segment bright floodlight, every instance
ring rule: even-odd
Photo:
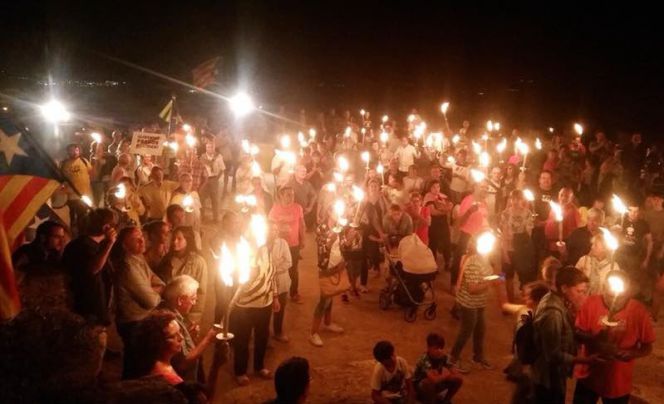
[[[46,120],[52,123],[65,122],[71,118],[71,114],[67,111],[64,105],[60,102],[56,100],[52,100],[47,103],[41,106],[41,110],[42,114]]]
[[[235,95],[229,101],[231,109],[236,116],[237,117],[241,117],[246,115],[256,109],[252,100],[247,94],[242,92]]]

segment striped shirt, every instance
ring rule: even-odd
[[[253,261],[251,271],[252,273],[248,282],[241,286],[242,290],[239,295],[236,306],[247,308],[263,308],[273,304],[273,294],[277,293],[274,269],[270,262],[270,256],[267,246],[262,246],[257,252],[256,256]]]
[[[457,291],[456,300],[463,307],[472,309],[485,307],[487,302],[488,294],[488,289],[476,294],[471,294],[469,290],[470,285],[483,282],[485,277],[493,274],[492,269],[487,259],[477,254],[466,255],[463,265],[459,290]]]

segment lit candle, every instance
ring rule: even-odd
[[[486,178],[485,174],[481,171],[476,169],[471,169],[470,171],[471,177],[475,183],[481,183]]]
[[[578,134],[576,135],[580,136],[582,135],[584,131],[584,127],[580,124],[579,123],[575,123],[574,126],[574,131]]]
[[[90,135],[94,142],[98,144],[102,142],[102,135],[97,132],[92,132]]]
[[[347,159],[345,157],[341,156],[340,158],[339,156],[338,162],[340,171],[343,173],[347,172],[349,169],[349,163]]]
[[[494,126],[492,121],[490,119],[488,122],[487,120],[486,127],[489,132],[490,132],[494,130]]]
[[[368,151],[364,151],[361,153],[361,157],[362,161],[364,161],[366,165],[366,169],[368,170],[369,168],[370,158],[370,154]]]
[[[542,143],[540,139],[536,137],[535,146],[537,150],[541,150],[542,148]]]
[[[563,236],[563,215],[561,206],[557,203],[552,201],[549,201],[550,206],[554,214],[555,221],[558,223],[558,243],[562,244]]]
[[[182,202],[182,206],[186,212],[190,213],[193,212],[193,198],[190,194],[186,194],[183,198]]]
[[[379,136],[379,140],[383,143],[383,147],[386,147],[386,145],[389,139],[389,135],[387,132],[383,131],[384,132],[381,132]]]
[[[196,146],[197,140],[192,134],[188,133],[185,137],[185,141],[188,147],[192,148]]]
[[[628,209],[621,199],[615,194],[613,194],[612,197],[612,205],[615,211],[620,214],[621,218],[621,229],[624,228],[624,217],[625,215],[628,211]]]
[[[385,185],[384,172],[384,168],[382,164],[380,162],[376,167],[376,172],[380,175],[382,182],[383,185]]]
[[[91,198],[87,195],[83,195],[81,198],[82,202],[86,205],[91,208],[93,207],[93,202]]]
[[[283,135],[280,139],[280,144],[282,149],[284,150],[289,149],[291,145],[291,141],[290,136],[286,135]]]
[[[483,256],[486,256],[491,253],[493,249],[496,242],[496,237],[491,231],[487,231],[482,233],[477,237],[476,248],[477,253]]]
[[[354,200],[355,198],[356,204],[356,209],[352,224],[355,228],[359,225],[358,220],[359,220],[359,216],[361,204],[364,198],[364,191],[360,188],[354,185],[352,187],[352,192]]]

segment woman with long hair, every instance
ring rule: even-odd
[[[133,342],[137,347],[141,347],[140,352],[137,352],[135,360],[135,374],[129,375],[133,378],[142,377],[148,375],[161,376],[172,386],[183,382],[182,377],[176,372],[171,364],[173,357],[181,352],[184,338],[174,312],[166,310],[156,310],[138,324],[133,337]]]
[[[200,323],[207,294],[208,276],[207,264],[196,247],[195,235],[193,231],[190,227],[182,226],[177,228],[172,232],[171,245],[169,251],[161,262],[157,273],[166,284],[176,276],[183,275],[188,275],[195,279],[199,284],[197,302],[190,312],[188,318],[192,323]]]

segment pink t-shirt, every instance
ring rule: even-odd
[[[488,226],[488,210],[485,202],[478,202],[478,209],[468,217],[466,221],[460,226],[460,230],[473,236],[477,234],[483,229]],[[473,205],[476,200],[472,194],[464,198],[459,206],[459,212],[458,210],[459,217],[463,216]]]
[[[275,221],[279,227],[280,233],[284,239],[288,242],[289,247],[294,247],[299,246],[299,238],[300,226],[303,220],[303,210],[301,206],[295,202],[289,205],[275,204],[270,211],[269,215],[269,219]]]

